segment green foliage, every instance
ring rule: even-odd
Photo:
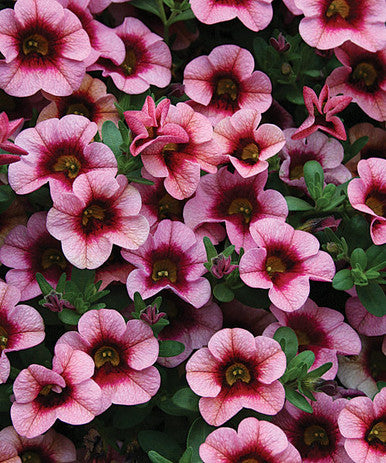
[[[159,357],[173,357],[178,355],[184,352],[185,348],[184,344],[180,342],[172,340],[166,340],[162,341],[159,341]]]

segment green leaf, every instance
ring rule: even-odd
[[[287,364],[294,358],[298,350],[298,340],[294,330],[288,327],[284,326],[277,329],[275,333],[273,338],[280,344],[286,356],[287,360]]]
[[[176,22],[182,21],[186,21],[195,18],[195,16],[191,9],[190,8],[180,13],[172,19],[169,23],[170,25]]]
[[[155,0],[132,0],[130,3],[131,5],[143,10],[154,14],[159,17],[161,17],[161,14],[158,8],[157,3]]]
[[[173,463],[172,461],[164,457],[157,452],[153,450],[152,450],[148,452],[149,459],[154,463]]]
[[[139,292],[135,292],[134,295],[134,304],[135,310],[138,314],[139,313],[146,308],[146,304],[143,300]]]
[[[309,203],[299,198],[298,198],[291,196],[286,196],[285,199],[287,203],[288,209],[290,211],[306,211],[311,210],[314,208]]]
[[[359,265],[363,271],[367,266],[367,257],[365,251],[361,248],[357,248],[352,251],[350,259],[351,266],[354,267],[357,265]]]
[[[166,340],[162,341],[159,341],[159,357],[173,357],[178,355],[184,352],[185,348],[184,344],[180,342],[172,340]]]
[[[177,461],[180,457],[182,453],[182,449],[174,439],[169,435],[163,432],[156,431],[152,430],[143,430],[138,433],[138,440],[141,447],[145,452],[155,451],[166,458],[170,459],[172,461]]]
[[[316,161],[309,161],[305,163],[303,173],[304,171],[304,177],[308,191],[309,191],[310,195],[315,201],[319,199],[322,195],[324,184],[324,174],[322,166]]]
[[[212,258],[218,257],[217,256],[218,254],[216,249],[209,238],[205,236],[203,239],[204,244],[207,256],[208,262],[211,262]]]
[[[232,290],[225,284],[227,283],[220,283],[213,287],[213,295],[221,302],[231,302],[234,298],[234,294]]]
[[[192,411],[198,411],[198,406],[199,398],[191,389],[187,387],[179,390],[173,395],[172,400],[175,404],[181,408],[186,409]]]
[[[48,348],[42,344],[39,345],[21,352],[19,354],[25,368],[26,368],[31,364],[39,364],[44,366],[48,368],[51,368],[52,359],[52,355]]]
[[[284,386],[285,390],[286,399],[295,406],[301,410],[308,413],[313,413],[313,411],[312,407],[309,403],[305,397],[298,392],[286,386]]]
[[[169,8],[173,8],[175,7],[175,3],[174,0],[163,0],[163,3],[167,5]]]
[[[81,269],[79,269],[75,267],[73,267],[71,274],[71,281],[76,284],[76,285],[81,291],[85,291],[88,285],[92,284],[93,286],[95,279],[95,270]]]
[[[308,373],[306,378],[309,379],[318,378],[325,374],[328,370],[330,370],[333,364],[331,363],[333,362],[328,362],[313,370]]]
[[[302,364],[306,366],[305,373],[306,373],[308,369],[312,366],[315,360],[315,354],[311,351],[308,350],[306,351],[301,352],[292,359],[288,366],[290,369],[295,368],[299,370],[302,368]]]
[[[133,406],[114,406],[113,426],[119,429],[127,429],[136,426],[142,422],[151,412],[154,406],[149,404],[148,402],[145,407],[144,404]]]
[[[63,311],[58,313],[58,317],[63,323],[76,326],[81,316],[80,314],[72,310],[65,308],[64,307]]]
[[[343,269],[336,273],[336,274],[333,279],[332,284],[333,288],[337,290],[340,290],[345,291],[352,288],[354,284],[350,269]]]
[[[368,312],[378,317],[386,316],[386,296],[379,284],[370,281],[367,286],[356,286],[357,294],[361,302]]]
[[[386,245],[378,246],[380,245],[371,245],[366,251],[366,255],[368,259],[368,264],[369,268],[376,270],[382,270],[385,266],[386,268]]]
[[[223,257],[227,257],[231,256],[235,249],[235,246],[233,245],[228,246],[226,249],[225,248],[223,252],[222,250],[222,254],[225,256]]]
[[[44,296],[45,296],[51,293],[51,291],[54,291],[54,289],[47,281],[41,273],[36,273],[36,275],[35,277]]]
[[[120,155],[121,151],[120,148],[123,142],[122,136],[117,126],[111,121],[105,121],[102,127],[102,139],[103,143],[107,145],[113,152],[115,156]]]
[[[179,463],[190,463],[192,462],[192,458],[193,450],[191,447],[188,447],[185,451],[181,458],[180,457]]]
[[[201,418],[197,418],[193,423],[189,431],[187,441],[187,446],[193,448],[191,463],[203,463],[199,455],[199,449],[200,445],[204,442],[206,438],[212,431],[216,429],[216,428],[209,425]]]
[[[10,400],[12,393],[12,384],[0,384],[0,412],[5,412],[9,413],[10,408],[12,404],[11,400]]]

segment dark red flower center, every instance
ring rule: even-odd
[[[81,168],[81,164],[77,157],[73,155],[61,155],[52,167],[54,172],[62,172],[66,174],[68,178],[73,179],[77,177],[79,173]]]
[[[25,38],[22,43],[22,49],[25,56],[27,56],[30,54],[37,54],[41,56],[46,56],[49,51],[49,43],[47,39],[40,34],[36,33]]]
[[[267,257],[265,267],[266,265],[266,270],[268,274],[271,279],[278,273],[282,273],[286,272],[287,268],[286,262],[281,257],[273,255],[274,256],[271,256]]]
[[[168,279],[171,283],[176,283],[177,279],[177,267],[175,263],[169,259],[162,259],[154,262],[153,266],[152,275],[151,274],[152,280],[156,282],[164,278]]]
[[[3,328],[0,324],[0,353],[7,347],[8,339],[8,334],[4,327]]]
[[[99,228],[103,225],[103,222],[105,218],[106,212],[105,208],[97,204],[91,204],[83,211],[82,216],[82,223],[83,227],[88,228],[96,226]]]
[[[240,139],[237,147],[232,154],[232,155],[248,164],[253,165],[259,160],[260,149],[257,143],[252,139]]]
[[[114,348],[110,346],[103,346],[99,348],[98,349],[94,355],[94,361],[96,368],[101,368],[104,364],[109,363],[113,366],[118,366],[120,362],[120,357],[118,351]]]
[[[349,3],[345,0],[333,0],[328,7],[326,12],[326,16],[329,18],[337,16],[339,16],[344,19],[345,19],[349,16],[350,12],[350,8]]]
[[[240,362],[235,362],[226,368],[225,373],[225,378],[228,385],[231,386],[240,381],[246,383],[250,383],[251,379],[251,375],[248,368],[244,364]]]
[[[244,223],[249,224],[253,211],[253,207],[251,203],[248,199],[244,198],[235,198],[230,204],[227,211],[229,215],[240,214],[242,215]]]
[[[124,71],[126,75],[131,75],[135,73],[136,72],[138,59],[136,52],[134,48],[128,47],[126,47],[126,55],[121,67]]]
[[[158,220],[166,219],[177,220],[182,220],[182,214],[184,202],[176,199],[167,193],[158,201]]]
[[[236,82],[230,78],[220,78],[217,82],[215,92],[219,97],[227,96],[230,100],[235,101],[237,100],[238,94],[238,86]]]
[[[377,191],[372,191],[369,195],[368,193],[365,203],[376,215],[382,217],[386,215],[386,196],[383,192]]]
[[[264,460],[258,459],[254,457],[248,457],[240,460],[240,463],[264,463]]]
[[[80,115],[90,119],[90,112],[86,105],[80,102],[76,103],[74,103],[69,105],[66,111],[66,115],[71,114]]]
[[[59,249],[55,248],[48,248],[43,251],[41,259],[41,265],[44,270],[45,270],[55,265],[58,265],[63,271],[66,267],[67,263],[65,258],[63,254]]]
[[[378,74],[376,68],[370,63],[365,61],[356,65],[352,73],[352,79],[355,81],[362,81],[366,87],[372,87],[378,78]]]
[[[36,452],[32,451],[25,451],[27,452],[23,452],[20,456],[22,463],[42,463],[42,461],[40,457]]]
[[[329,439],[326,430],[322,426],[316,425],[311,425],[305,429],[303,438],[304,442],[308,446],[322,446],[324,447],[329,445]]]
[[[380,446],[384,448],[386,447],[386,422],[384,421],[381,421],[374,423],[370,430],[367,434],[366,439],[369,444],[373,446]]]

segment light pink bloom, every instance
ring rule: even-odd
[[[368,312],[364,306],[361,303],[358,297],[351,297],[346,301],[345,310],[346,316],[351,326],[360,334],[368,336],[381,336],[386,335],[386,317],[378,317]]]
[[[379,158],[370,158],[359,161],[357,168],[360,178],[355,178],[349,183],[347,191],[350,202],[353,208],[369,215],[373,217],[370,226],[370,232],[373,242],[378,245],[386,244],[386,160]]]
[[[278,380],[284,373],[286,366],[285,356],[278,342],[270,338],[262,336],[255,337],[248,331],[239,328],[227,329],[219,330],[210,340],[207,347],[202,348],[193,354],[186,366],[188,384],[197,395],[201,396],[199,403],[200,413],[209,424],[219,426],[235,415],[243,408],[248,408],[264,414],[273,415],[279,412],[284,404],[285,395],[283,386]]]
[[[13,143],[9,140],[22,126],[24,122],[23,118],[12,121],[9,121],[8,116],[5,112],[0,112],[0,149],[13,154],[0,154],[0,165],[8,164],[16,162],[20,160],[20,155],[24,155],[28,153],[22,148]]]
[[[92,378],[100,387],[102,391],[102,410],[107,409],[111,404],[132,405],[147,402],[158,391],[160,384],[160,376],[158,370],[153,366],[158,356],[158,343],[151,328],[141,320],[130,320],[126,323],[121,314],[115,310],[105,309],[87,311],[80,319],[78,323],[78,331],[69,331],[59,338],[57,345],[66,345],[77,351],[81,351],[88,354],[92,358],[95,365],[95,372]]]
[[[271,21],[273,13],[271,4],[272,0],[244,0],[236,2],[230,2],[226,0],[217,1],[215,0],[191,0],[191,7],[198,20],[206,24],[215,24],[221,22],[230,20],[236,17],[248,28],[256,32],[266,28]]]
[[[13,425],[17,433],[28,438],[32,438],[44,433],[55,423],[56,419],[74,425],[84,424],[92,421],[97,414],[101,413],[101,389],[91,378],[94,373],[94,363],[91,357],[83,352],[74,350],[63,344],[55,345],[55,353],[52,370],[41,365],[33,364],[21,371],[15,380],[13,389],[16,401],[11,406],[11,417]]]
[[[274,417],[274,423],[282,429],[287,436],[289,441],[300,453],[302,463],[352,463],[344,448],[344,438],[340,433],[338,427],[338,415],[348,402],[346,399],[339,399],[335,400],[323,393],[316,393],[315,397],[317,401],[311,403],[313,410],[312,414],[302,411],[288,402],[287,402],[284,410]]]
[[[110,76],[118,89],[126,93],[133,94],[139,94],[144,92],[152,85],[163,88],[169,84],[171,79],[171,54],[168,47],[161,37],[151,32],[139,19],[132,17],[126,17],[123,23],[114,29],[115,32],[125,45],[126,53],[124,60],[117,65],[108,58],[102,57],[93,65],[89,67],[89,70],[101,70],[104,77]]]
[[[149,224],[143,216],[138,215],[141,208],[141,201],[140,194],[132,185],[128,185],[127,178],[123,175],[119,175],[115,178],[102,172],[89,172],[78,177],[73,184],[73,193],[63,194],[54,198],[54,204],[48,213],[47,220],[47,227],[50,233],[62,242],[63,253],[70,262],[80,268],[94,269],[106,262],[111,253],[113,244],[129,249],[136,249],[145,242],[149,232]]]
[[[334,50],[336,56],[344,66],[334,69],[326,81],[333,96],[340,93],[352,97],[352,101],[358,104],[363,111],[375,120],[382,121],[386,121],[386,50],[384,49],[374,53],[369,52],[362,48],[349,42],[347,42]]]
[[[250,287],[269,289],[269,299],[280,309],[287,312],[291,312],[298,309],[305,303],[310,291],[309,279],[319,281],[331,281],[335,273],[335,265],[330,255],[323,251],[319,251],[319,240],[309,233],[293,229],[290,225],[276,219],[266,218],[254,223],[250,230],[253,239],[258,247],[247,251],[241,258],[239,268],[241,279]]]
[[[69,95],[79,87],[85,73],[85,65],[83,60],[87,58],[91,50],[88,36],[77,17],[54,0],[17,0],[14,9],[5,9],[0,12],[0,52],[4,55],[5,60],[0,61],[0,87],[12,96],[30,96],[42,89],[54,95],[62,96]]]
[[[96,62],[100,56],[111,60],[116,64],[120,64],[124,60],[125,54],[125,47],[123,42],[114,31],[94,18],[88,9],[90,0],[56,0],[66,8],[75,14],[81,22],[84,30],[88,33],[91,46],[91,52],[84,62],[87,67]]]
[[[97,125],[81,115],[68,115],[59,120],[55,118],[40,122],[35,127],[24,130],[16,138],[17,143],[28,151],[28,155],[21,158],[19,163],[9,169],[9,181],[12,188],[19,194],[26,194],[36,190],[49,181],[52,198],[67,192],[72,192],[72,186],[75,179],[81,174],[94,171],[100,172],[101,174],[114,176],[117,172],[117,164],[114,154],[108,146],[102,143],[92,142],[97,130]]]
[[[57,97],[47,94],[44,96],[52,102],[44,107],[38,116],[37,123],[50,118],[61,118],[69,114],[75,114],[87,117],[90,121],[95,122],[100,130],[105,121],[110,120],[118,125],[119,115],[114,103],[117,102],[115,96],[106,93],[106,85],[100,80],[92,77],[86,74],[79,89],[75,91],[69,97]]]
[[[299,351],[310,350],[315,354],[315,360],[311,368],[314,369],[328,362],[333,364],[331,369],[322,376],[326,379],[334,379],[338,369],[338,365],[337,354],[350,355],[358,355],[361,350],[361,343],[358,335],[354,329],[344,322],[344,317],[340,312],[324,307],[318,307],[311,299],[307,299],[304,305],[294,312],[286,313],[272,305],[270,309],[278,321],[268,326],[264,331],[263,335],[272,337],[278,328],[282,326],[288,326],[294,330],[298,339]]]
[[[291,186],[299,188],[306,192],[307,188],[305,183],[303,169],[306,162],[314,160],[320,163],[323,169],[326,183],[341,184],[351,179],[351,174],[349,170],[341,164],[344,156],[344,150],[342,145],[339,141],[324,134],[318,131],[311,134],[305,138],[293,140],[292,136],[296,131],[296,129],[288,129],[284,131],[286,140],[286,144],[281,151],[282,162],[279,173],[280,179]]]
[[[62,252],[60,242],[53,238],[47,230],[46,224],[47,212],[37,212],[32,215],[28,221],[27,226],[21,225],[14,227],[4,240],[4,244],[0,250],[0,259],[3,264],[11,268],[6,275],[6,279],[7,283],[15,286],[21,291],[22,300],[27,300],[42,294],[35,277],[36,273],[41,273],[49,283],[55,287],[59,279],[60,275],[64,272],[69,275],[71,267]]]
[[[100,13],[105,9],[112,3],[124,3],[128,1],[129,0],[90,0],[89,4],[89,8],[92,13],[96,14]]]
[[[336,96],[330,97],[330,90],[326,83],[322,89],[318,98],[311,88],[304,86],[303,93],[304,103],[309,114],[307,118],[296,131],[291,138],[295,140],[307,137],[319,129],[341,140],[346,140],[347,137],[343,123],[335,114],[340,112],[348,106],[352,99],[350,96]]]
[[[46,434],[30,439],[19,435],[11,425],[0,431],[0,463],[46,462],[57,463],[73,463],[76,459],[76,450],[74,444],[66,437],[57,433],[51,428]]]
[[[298,452],[288,441],[287,437],[279,427],[267,421],[260,421],[253,417],[249,417],[240,422],[237,432],[233,429],[224,427],[217,429],[208,435],[204,443],[200,446],[199,453],[204,463],[231,463],[235,462],[252,463],[263,461],[267,463],[299,463],[302,461]]]
[[[223,119],[214,127],[214,139],[218,144],[222,153],[224,153],[240,175],[245,178],[256,175],[269,167],[267,160],[279,152],[281,148],[285,145],[285,138],[283,132],[276,126],[272,124],[264,124],[259,126],[261,119],[261,114],[253,110],[245,109],[241,109],[232,116]]]
[[[10,364],[6,354],[9,352],[17,351],[29,348],[41,343],[45,336],[43,319],[35,309],[27,305],[16,305],[20,300],[21,295],[19,290],[15,287],[0,281],[0,384],[6,382],[10,372]]]
[[[345,444],[345,448],[348,454],[355,463],[380,463],[386,461],[385,444],[386,422],[385,423],[386,409],[386,388],[384,388],[375,396],[373,401],[366,397],[356,397],[350,400],[339,416],[338,421],[340,431],[346,439]]]
[[[288,9],[294,16],[303,14],[302,10],[301,10],[295,6],[295,0],[283,0],[283,2]]]
[[[179,365],[191,355],[192,351],[207,345],[209,340],[218,330],[222,328],[222,314],[218,305],[214,302],[210,301],[198,309],[178,297],[169,291],[163,291],[161,294],[163,303],[162,308],[166,311],[169,324],[161,330],[158,336],[160,340],[175,340],[183,343],[186,349],[179,355],[172,357],[158,357],[158,363],[164,366],[171,368]]]
[[[284,198],[279,192],[272,190],[263,190],[267,180],[268,174],[267,169],[255,176],[244,179],[235,171],[232,175],[224,166],[215,174],[204,175],[201,179],[195,197],[188,201],[184,209],[185,223],[193,230],[205,223],[212,223],[225,222],[228,237],[231,243],[235,245],[237,251],[242,247],[249,249],[256,246],[250,233],[251,227],[262,219],[269,217],[284,221],[288,214],[288,209]]]
[[[310,2],[309,0],[295,0],[295,6],[304,13],[305,17],[301,21],[299,25],[299,30],[300,34],[307,44],[322,50],[331,49],[342,44],[348,40],[370,51],[375,51],[381,49],[386,44],[386,36],[384,23],[386,19],[385,12],[385,2],[376,0],[356,0],[353,2],[349,0],[314,0]]]
[[[267,75],[259,71],[253,71],[255,63],[252,54],[247,50],[234,45],[222,45],[217,47],[207,56],[200,56],[194,59],[185,67],[184,76],[185,93],[193,100],[190,104],[196,110],[207,116],[213,124],[218,123],[223,118],[232,114],[242,108],[253,109],[261,113],[267,110],[272,103],[271,90],[271,83]]]
[[[138,268],[129,273],[127,284],[127,290],[132,300],[136,291],[140,292],[142,298],[146,299],[156,294],[163,289],[169,289],[197,308],[201,307],[208,302],[211,293],[209,281],[201,276],[207,271],[203,265],[207,259],[203,243],[197,241],[192,230],[182,223],[169,220],[162,220],[158,226],[153,236],[149,235],[147,242],[136,251],[121,250],[123,257]]]

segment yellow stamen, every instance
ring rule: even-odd
[[[98,349],[94,355],[94,361],[96,368],[100,368],[101,367],[106,363],[110,363],[114,366],[118,366],[120,362],[120,357],[116,349],[110,346],[103,346]]]
[[[350,7],[346,0],[333,0],[329,6],[325,15],[329,18],[335,15],[338,15],[345,19],[349,16],[350,12]]]
[[[24,55],[28,55],[31,53],[36,53],[42,56],[46,56],[49,51],[49,44],[46,38],[39,34],[33,34],[25,39],[23,42],[22,47]]]
[[[233,200],[228,208],[228,214],[231,215],[237,214],[241,214],[243,215],[243,219],[246,224],[249,224],[253,211],[253,207],[249,200],[245,198],[238,198]]]
[[[82,219],[82,224],[83,226],[87,226],[87,225],[92,218],[97,220],[102,221],[105,219],[105,209],[100,206],[96,204],[88,206],[83,212]]]
[[[312,425],[307,428],[306,429],[304,433],[303,439],[306,445],[310,446],[312,445],[325,446],[329,445],[329,440],[326,432],[325,429],[320,426],[316,425]]]
[[[285,264],[281,258],[276,256],[271,256],[266,259],[266,270],[268,274],[271,278],[277,273],[284,273],[287,269]]]
[[[177,267],[175,263],[168,259],[162,259],[155,262],[153,266],[152,277],[153,281],[158,281],[163,278],[167,278],[170,282],[175,283],[177,280]]]
[[[66,261],[62,252],[58,249],[50,248],[48,248],[43,251],[41,259],[41,263],[44,270],[45,270],[55,265],[58,265],[63,271],[66,267]]]
[[[250,373],[248,369],[244,364],[237,362],[228,367],[225,372],[225,378],[228,384],[228,385],[233,386],[237,381],[241,381],[245,383],[249,383],[251,381],[251,377]]]
[[[217,83],[216,88],[216,92],[218,96],[227,95],[229,95],[232,101],[236,101],[238,94],[238,86],[233,80],[229,78],[221,78]]]
[[[371,87],[376,81],[378,77],[377,71],[372,64],[366,62],[362,62],[357,65],[354,70],[352,74],[352,78],[356,81],[362,81],[367,87]]]
[[[76,156],[72,155],[63,155],[58,158],[56,162],[53,166],[53,172],[65,172],[68,178],[73,179],[77,177],[79,173],[81,168],[81,164]]]

